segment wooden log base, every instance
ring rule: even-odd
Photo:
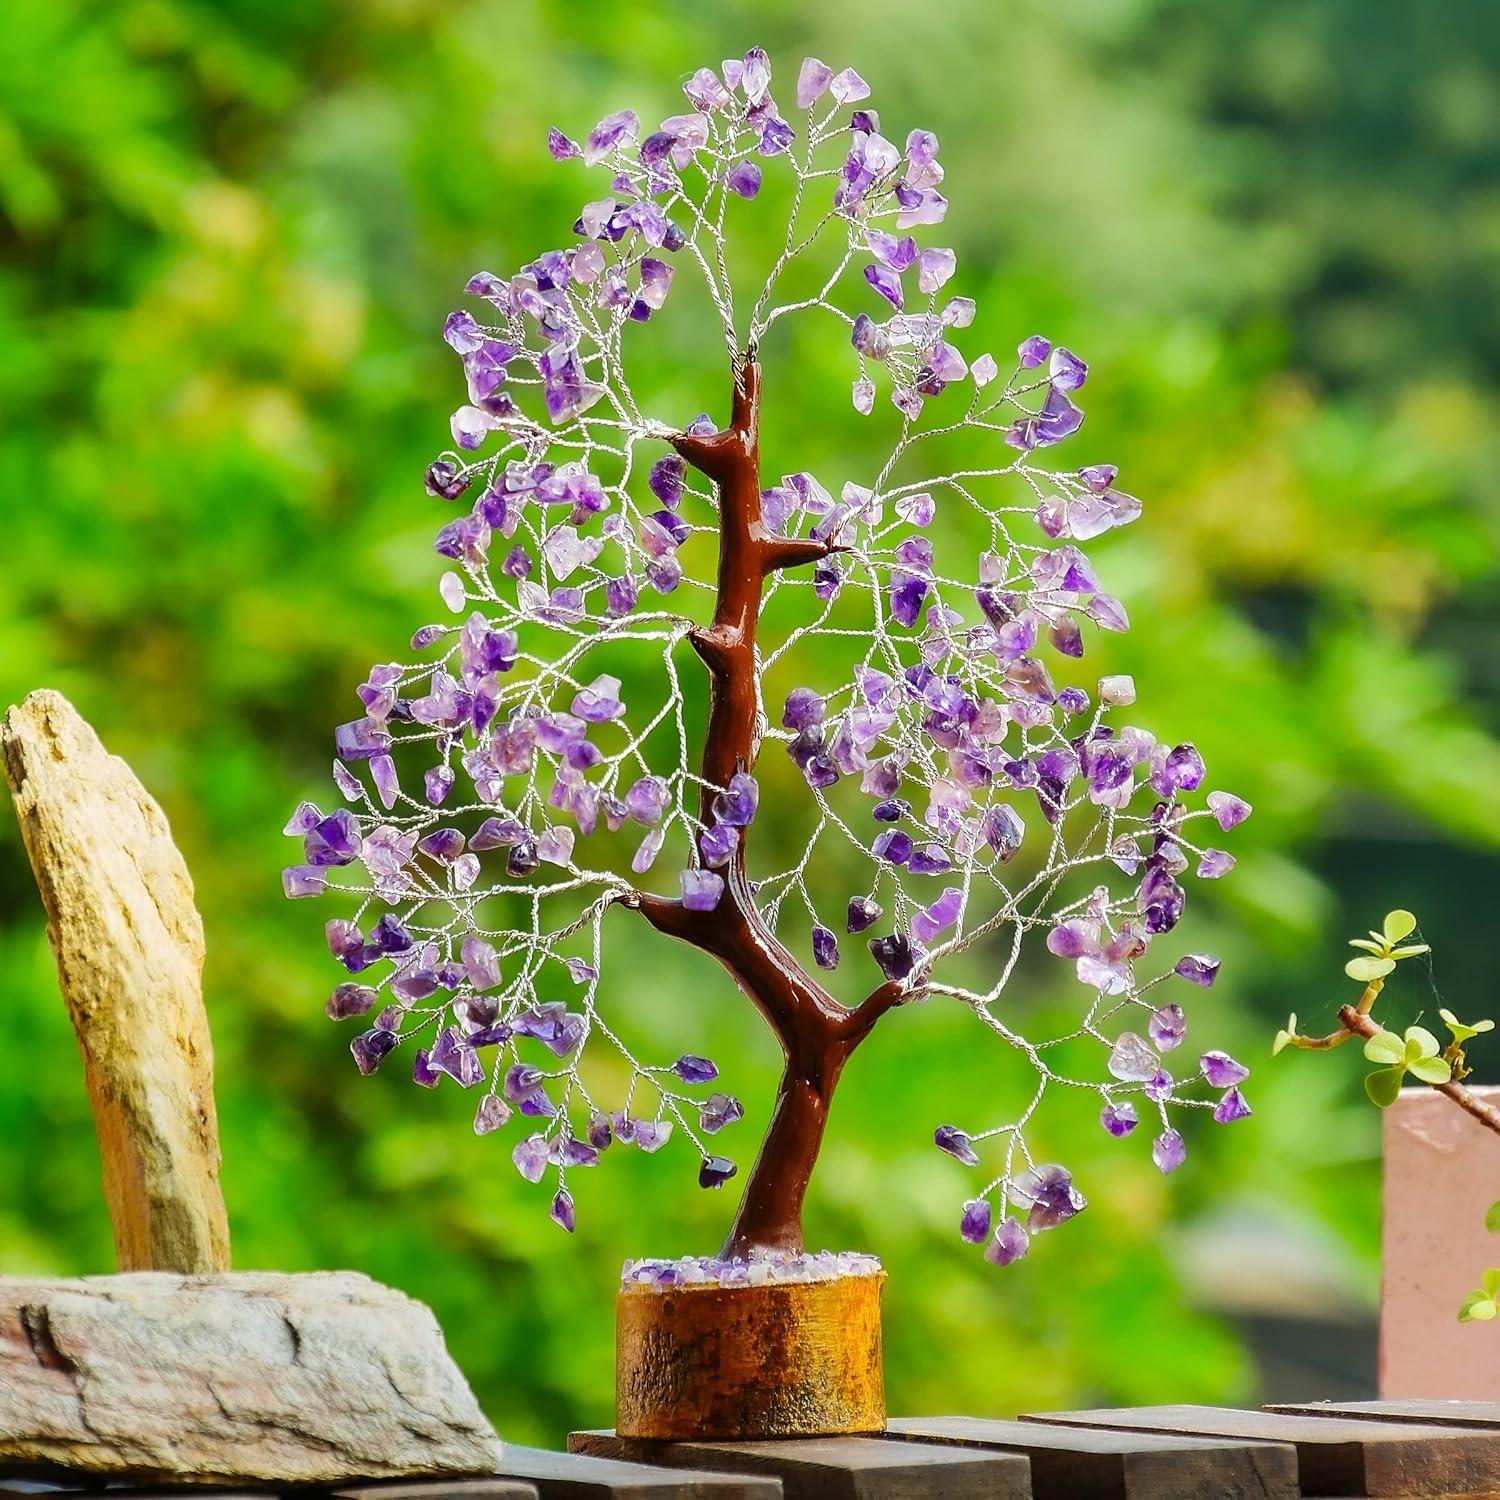
[[[733,1287],[706,1285],[670,1288],[622,1287],[617,1300],[617,1431],[623,1439],[737,1439],[879,1433],[886,1424],[879,1301],[884,1274],[830,1280]]]

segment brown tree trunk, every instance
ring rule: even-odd
[[[715,911],[690,912],[678,901],[642,894],[638,909],[659,930],[710,953],[721,963],[771,1026],[788,1061],[771,1121],[723,1254],[742,1256],[752,1249],[802,1250],[801,1212],[805,1193],[820,1148],[834,1089],[849,1054],[883,1013],[902,998],[900,984],[883,984],[852,1010],[831,997],[777,939],[762,919],[745,871],[745,834],[743,830],[725,873],[725,891]],[[762,517],[759,460],[760,367],[749,360],[737,363],[731,423],[707,437],[679,433],[672,441],[681,455],[715,484],[719,500],[720,555],[714,617],[689,636],[710,674],[710,710],[702,766],[701,819],[710,824],[713,796],[735,773],[753,768],[758,697],[756,635],[765,578],[777,569],[816,561],[834,549],[820,541],[780,538],[767,530]]]
[[[802,1068],[789,1059],[782,1077],[769,1125],[722,1253],[723,1257],[745,1257],[752,1247],[800,1253],[803,1248],[801,1217],[805,1195],[821,1146],[840,1063],[831,1077],[818,1077],[819,1068]]]

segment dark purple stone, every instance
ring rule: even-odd
[[[907,862],[907,868],[910,873],[916,875],[935,875],[947,873],[953,867],[950,859],[937,845],[929,844],[915,849]]]
[[[965,1242],[973,1244],[983,1244],[988,1239],[992,1215],[991,1205],[987,1199],[978,1199],[965,1203],[960,1226],[960,1235]]]
[[[648,475],[648,485],[654,495],[667,507],[675,509],[680,502],[685,476],[685,463],[681,456],[673,453],[655,461]]]
[[[821,925],[814,925],[811,936],[812,948],[815,963],[822,968],[832,970],[838,966],[840,956],[835,934],[829,929]]]
[[[384,953],[397,953],[406,951],[411,948],[413,940],[406,928],[389,912],[381,916],[370,933],[370,940]]]
[[[332,992],[325,1007],[325,1012],[330,1019],[340,1020],[367,1014],[374,1006],[377,999],[376,990],[367,986],[350,983],[341,983]]]
[[[703,1083],[713,1081],[718,1075],[718,1070],[715,1064],[706,1058],[690,1055],[684,1055],[673,1064],[672,1071],[686,1083]]]
[[[869,948],[872,956],[888,980],[897,981],[906,977],[912,970],[914,958],[909,939],[899,931],[890,935],[869,941]]]
[[[737,1165],[727,1157],[711,1156],[704,1159],[700,1167],[698,1180],[700,1187],[707,1189],[715,1189],[720,1187],[737,1173]]]
[[[699,1124],[706,1133],[715,1134],[728,1125],[743,1117],[743,1106],[737,1098],[721,1093],[714,1093],[700,1105]]]
[[[349,1046],[361,1074],[368,1075],[373,1073],[382,1061],[397,1045],[397,1037],[393,1031],[381,1028],[376,1028],[355,1037]]]
[[[934,1133],[934,1144],[941,1150],[968,1166],[978,1166],[979,1158],[973,1148],[969,1135],[953,1126],[944,1125],[937,1128]]]

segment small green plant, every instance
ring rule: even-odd
[[[1408,1072],[1421,1081],[1435,1085],[1448,1082],[1452,1072],[1450,1064],[1439,1056],[1440,1044],[1430,1032],[1419,1026],[1411,1026],[1402,1037],[1382,1029],[1364,1043],[1364,1055],[1367,1060],[1385,1065],[1365,1077],[1365,1091],[1372,1102],[1383,1109],[1394,1104]]]
[[[1483,1019],[1471,1025],[1459,1022],[1452,1012],[1444,1008],[1438,1012],[1452,1035],[1453,1039],[1444,1055],[1451,1065],[1452,1078],[1461,1082],[1472,1071],[1467,1067],[1463,1049],[1465,1044],[1475,1036],[1494,1030],[1495,1022],[1490,1019]]]
[[[1471,1292],[1464,1300],[1458,1314],[1459,1322],[1482,1321],[1494,1321],[1500,1313],[1500,1267],[1491,1267],[1483,1273],[1480,1287]],[[1486,1217],[1486,1227],[1490,1232],[1500,1234],[1500,1199],[1489,1207]]]
[[[1308,1050],[1328,1050],[1360,1034],[1367,1038],[1366,1057],[1399,1067],[1387,1098],[1378,1098],[1367,1082],[1367,1091],[1376,1103],[1392,1104],[1401,1084],[1401,1075],[1408,1070],[1427,1083],[1439,1084],[1449,1081],[1452,1066],[1438,1079],[1435,1068],[1420,1069],[1414,1065],[1430,1061],[1439,1051],[1436,1040],[1422,1028],[1410,1028],[1405,1040],[1381,1029],[1369,1016],[1387,977],[1402,960],[1430,952],[1429,944],[1404,942],[1417,930],[1417,918],[1404,908],[1388,912],[1380,930],[1371,929],[1368,937],[1351,939],[1350,946],[1363,950],[1363,954],[1347,961],[1345,973],[1366,986],[1357,1006],[1342,1008],[1362,1019],[1364,1024],[1347,1024],[1328,1036],[1314,1038],[1299,1035],[1295,1012],[1273,1040],[1272,1055],[1276,1055],[1289,1045]],[[1464,1030],[1471,1036],[1494,1025],[1491,1021]],[[1369,1044],[1382,1037],[1379,1057],[1370,1051]],[[1432,1052],[1424,1052],[1424,1038],[1432,1042]],[[1413,1041],[1413,1032],[1421,1034]]]
[[[1400,961],[1430,952],[1428,944],[1406,942],[1418,929],[1414,914],[1399,908],[1387,914],[1380,930],[1371,930],[1368,937],[1349,940],[1351,946],[1363,951],[1344,966],[1347,975],[1365,986],[1358,1003],[1338,1008],[1339,1029],[1323,1037],[1299,1035],[1295,1012],[1273,1040],[1272,1056],[1291,1046],[1307,1050],[1329,1050],[1355,1037],[1364,1038],[1364,1058],[1379,1066],[1365,1078],[1365,1091],[1374,1104],[1386,1109],[1395,1103],[1408,1076],[1438,1090],[1492,1131],[1500,1135],[1500,1110],[1462,1085],[1469,1072],[1464,1048],[1473,1038],[1496,1029],[1492,1019],[1463,1023],[1447,1008],[1438,1011],[1452,1038],[1444,1047],[1428,1029],[1414,1024],[1400,1034],[1382,1027],[1371,1012],[1387,978]],[[1494,1321],[1500,1318],[1500,1266],[1484,1271],[1480,1286],[1465,1298],[1458,1312],[1459,1322]],[[1499,1200],[1489,1208],[1485,1222],[1491,1232],[1500,1234],[1500,1204]]]

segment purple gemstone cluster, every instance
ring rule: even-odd
[[[822,1251],[809,1253],[757,1250],[744,1257],[685,1257],[678,1259],[647,1259],[627,1261],[622,1268],[621,1284],[665,1290],[698,1285],[726,1287],[825,1281],[851,1276],[877,1275],[882,1269],[879,1259],[863,1253]]]
[[[352,892],[357,909],[327,923],[328,948],[345,973],[327,1003],[333,1019],[365,1018],[350,1050],[365,1074],[410,1041],[417,1084],[475,1089],[477,1133],[513,1132],[512,1162],[527,1181],[553,1181],[552,1219],[570,1233],[577,1220],[567,1170],[593,1166],[617,1143],[654,1153],[676,1132],[696,1149],[702,1187],[719,1188],[737,1171],[707,1140],[744,1115],[706,1058],[643,1064],[597,1012],[605,915],[639,904],[649,876],[695,915],[718,913],[742,864],[765,784],[799,790],[811,823],[794,866],[741,881],[792,963],[958,1001],[1037,1070],[1037,1102],[1056,1078],[1049,1049],[1084,1035],[1099,1044],[1099,1076],[1067,1080],[1096,1091],[1104,1131],[1123,1139],[1151,1112],[1154,1162],[1173,1172],[1187,1153],[1170,1111],[1197,1105],[1222,1124],[1248,1115],[1240,1064],[1214,1050],[1180,1078],[1167,1063],[1188,1031],[1182,997],[1214,985],[1219,959],[1174,948],[1192,880],[1221,878],[1235,862],[1197,830],[1234,830],[1251,808],[1209,782],[1199,749],[1115,720],[1136,701],[1129,675],[1075,681],[1093,631],[1124,632],[1130,622],[1083,547],[1142,513],[1109,462],[1043,468],[1050,449],[1080,431],[1088,364],[1069,348],[1034,334],[1003,359],[972,345],[975,303],[945,290],[958,271],[954,251],[926,241],[948,212],[937,137],[922,128],[887,138],[860,75],[806,58],[782,110],[766,53],[757,49],[687,80],[685,109],[648,130],[631,110],[610,113],[579,141],[553,129],[546,145],[554,159],[603,178],[579,209],[569,242],[504,275],[476,273],[441,336],[460,362],[465,395],[425,484],[447,515],[434,537],[448,619],[415,632],[416,664],[377,664],[358,688],[359,713],[334,731],[336,809],[303,803],[285,828],[303,847],[283,878],[289,897]],[[678,665],[712,581],[688,574],[717,534],[716,493],[668,441],[717,431],[710,415],[654,415],[626,378],[637,327],[671,314],[678,277],[698,279],[733,351],[753,350],[782,317],[821,318],[847,342],[856,411],[890,425],[890,449],[872,469],[833,483],[800,469],[761,489],[761,521],[771,537],[819,544],[813,564],[776,573],[766,589],[802,606],[795,640],[827,648],[792,657],[773,641],[761,671],[769,759],[704,787]],[[1086,1205],[1066,1168],[1033,1163],[1019,1126],[943,1127],[935,1144],[970,1168],[996,1143],[995,1178],[963,1204],[960,1235],[1001,1266]],[[1037,1042],[1017,1035],[997,1005],[1028,936],[1061,962],[1084,1017],[1080,1030]],[[762,286],[731,297],[724,244],[772,171],[797,187],[784,251]],[[650,1262],[627,1268],[627,1281],[802,1277],[803,1262]],[[784,291],[782,277],[816,240],[805,218],[841,244],[841,272],[814,296]],[[596,1103],[578,1069],[589,1042],[615,1050],[629,1078],[622,1102]],[[858,890],[820,880],[812,863],[826,845],[863,856]],[[934,474],[913,447],[935,433],[968,443],[959,470]],[[972,949],[994,981],[981,991],[946,982],[941,965]],[[771,683],[797,660],[830,661],[844,653],[838,681]],[[976,526],[976,539],[950,563],[941,551]],[[783,908],[808,916],[794,933]]]

